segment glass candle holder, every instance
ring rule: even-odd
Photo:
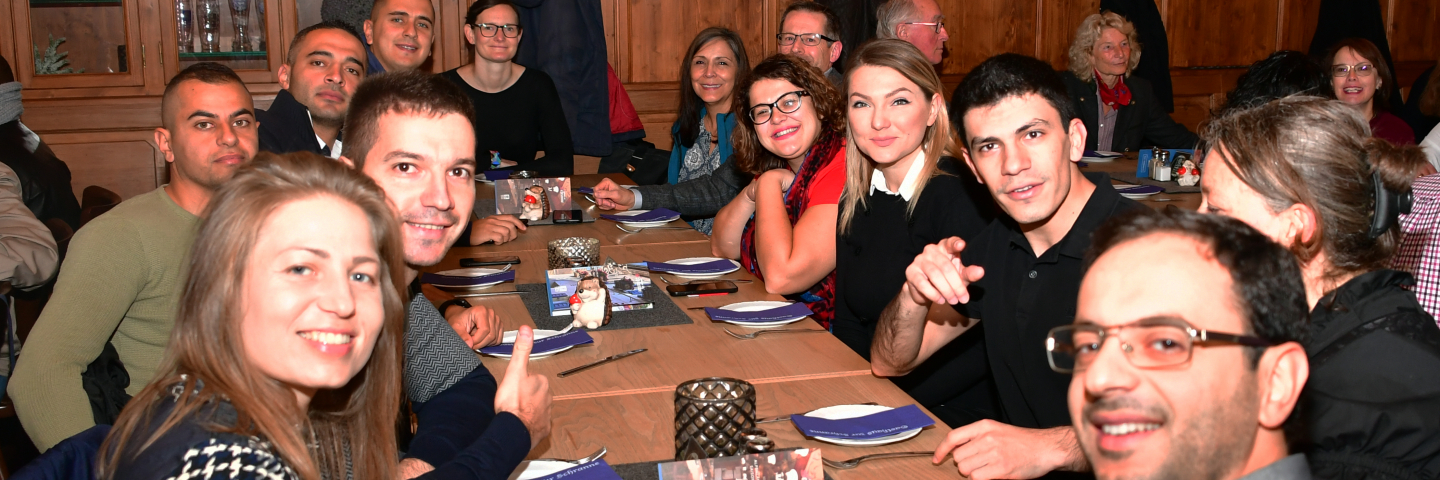
[[[676,460],[694,460],[702,451],[706,458],[735,455],[742,452],[746,443],[742,432],[755,427],[755,388],[748,382],[737,379],[721,377],[712,377],[687,381],[677,386],[674,399],[676,412],[675,429]],[[692,443],[698,446],[698,451],[686,447]]]
[[[600,253],[599,240],[594,238],[580,237],[572,237],[554,240],[548,243],[548,269],[554,269],[600,265]]]

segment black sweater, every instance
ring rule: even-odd
[[[538,171],[544,177],[570,176],[574,171],[574,150],[570,133],[554,82],[549,76],[537,69],[527,68],[511,87],[497,93],[487,93],[470,86],[459,74],[458,69],[447,71],[440,75],[458,86],[471,100],[476,112],[472,121],[476,137],[476,160],[481,171],[490,169],[491,151],[498,151],[503,159],[517,161],[518,169]],[[536,159],[536,152],[544,150],[545,157]]]
[[[854,214],[848,233],[838,233],[836,248],[836,308],[833,331],[848,346],[868,360],[870,345],[881,310],[899,293],[905,281],[905,270],[926,246],[952,236],[968,239],[988,225],[995,215],[993,201],[967,168],[954,158],[943,157],[937,168],[942,173],[915,187],[920,197],[913,214],[906,216],[907,202],[902,197],[877,191],[868,194],[867,206]],[[857,193],[846,191],[847,196]]]

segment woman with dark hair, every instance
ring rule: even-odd
[[[1357,109],[1333,100],[1304,96],[1283,98],[1251,109],[1234,111],[1209,123],[1202,135],[1208,148],[1201,211],[1231,216],[1249,224],[1296,254],[1311,311],[1309,338],[1305,343],[1311,370],[1296,416],[1301,431],[1290,439],[1308,458],[1316,478],[1435,478],[1440,475],[1440,388],[1440,329],[1407,288],[1415,282],[1409,273],[1387,269],[1399,241],[1398,209],[1378,206],[1398,204],[1397,195],[1410,191],[1416,171],[1428,165],[1418,149],[1367,136],[1369,128]]]
[[[1275,52],[1266,58],[1253,64],[1239,77],[1235,88],[1226,94],[1226,104],[1219,110],[1213,113],[1212,117],[1219,117],[1230,111],[1258,106],[1273,100],[1293,95],[1327,96],[1330,86],[1326,72],[1307,55],[1298,51],[1285,50]]]
[[[829,329],[833,314],[836,223],[839,198],[845,184],[845,121],[843,105],[838,93],[822,72],[796,56],[777,54],[766,59],[736,88],[734,111],[745,116],[735,131],[736,168],[754,180],[716,215],[711,241],[713,254],[726,258],[739,258],[744,268],[764,280],[767,292],[791,296],[808,304],[818,322]]]
[[[1411,127],[1398,117],[1386,111],[1393,75],[1378,48],[1368,40],[1361,38],[1349,38],[1339,42],[1331,48],[1324,64],[1330,71],[1333,97],[1356,109],[1367,120],[1373,136],[1387,140],[1397,145],[1416,145],[1415,135]]]
[[[917,48],[905,41],[889,39],[869,41],[850,54],[851,67],[846,74],[847,133],[846,188],[840,202],[836,256],[836,294],[833,333],[855,352],[868,359],[876,325],[885,306],[902,290],[907,265],[929,245],[953,236],[969,240],[994,218],[994,202],[962,161],[950,156],[957,150],[941,82],[932,65]],[[894,381],[948,424],[957,426],[996,416],[998,409],[989,393],[994,388],[982,334],[973,331],[946,346],[916,372]],[[939,308],[936,313],[954,312],[949,308]]]
[[[574,173],[574,149],[569,129],[555,84],[548,75],[537,69],[529,69],[514,62],[523,32],[516,7],[508,0],[479,0],[468,7],[463,30],[466,41],[474,48],[473,62],[442,73],[443,77],[458,85],[471,100],[476,113],[472,121],[476,138],[475,156],[479,170],[490,170],[493,151],[519,169],[537,171],[542,177],[568,176]],[[539,150],[546,155],[542,158],[535,158]]]
[[[732,109],[734,86],[748,74],[750,67],[743,43],[739,35],[731,30],[719,27],[710,27],[697,34],[684,56],[680,76],[680,106],[678,118],[672,127],[673,144],[668,171],[668,182],[672,185],[709,175],[729,159],[732,153],[731,133],[736,125]],[[695,218],[690,223],[698,230],[708,235],[711,229],[712,218]]]

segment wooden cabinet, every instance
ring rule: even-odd
[[[13,42],[16,47],[13,66],[20,81],[28,88],[121,87],[138,87],[144,85],[142,19],[141,0],[11,0]]]

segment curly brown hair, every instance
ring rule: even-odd
[[[777,54],[767,58],[755,67],[751,74],[738,83],[734,95],[732,112],[740,116],[736,123],[736,133],[732,138],[735,160],[739,170],[744,173],[757,176],[766,171],[785,167],[785,161],[767,150],[760,144],[754,123],[749,120],[748,112],[751,107],[750,90],[756,81],[766,79],[776,79],[788,81],[803,90],[809,95],[805,101],[810,101],[822,127],[816,141],[829,135],[845,135],[845,113],[843,103],[839,93],[818,69],[798,57],[785,54]]]

